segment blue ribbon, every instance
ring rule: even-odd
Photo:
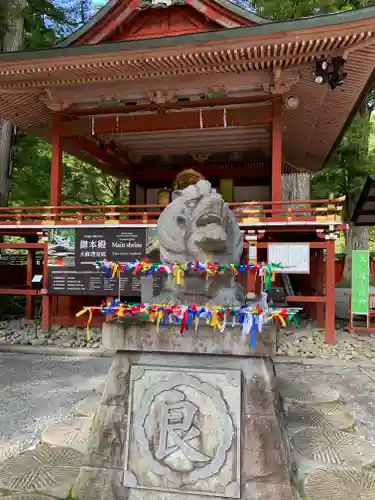
[[[251,350],[255,350],[256,346],[256,342],[257,338],[256,319],[255,315],[252,316],[251,336],[251,344],[250,346]]]
[[[154,267],[153,266],[151,267],[146,271],[145,276],[147,277],[151,275],[154,270]]]

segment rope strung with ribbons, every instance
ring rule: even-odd
[[[94,311],[98,311],[105,316],[113,314],[117,318],[128,316],[134,317],[141,314],[144,319],[156,324],[157,333],[160,328],[169,325],[179,325],[181,334],[191,327],[197,332],[202,321],[222,334],[229,326],[234,327],[239,325],[242,329],[242,337],[250,336],[250,348],[255,350],[257,334],[262,332],[263,325],[270,321],[279,320],[283,327],[291,321],[298,322],[297,315],[301,308],[270,308],[259,305],[255,307],[236,307],[215,305],[211,306],[207,305],[201,306],[195,304],[189,305],[163,304],[129,303],[115,299],[107,303],[103,302],[100,306],[85,307],[75,315],[79,317],[88,313],[87,333],[89,339],[89,331]]]
[[[224,265],[209,261],[205,262],[190,262],[182,264],[165,264],[150,262],[146,259],[144,260],[124,263],[110,262],[106,260],[96,262],[96,269],[104,271],[108,279],[119,277],[121,273],[130,272],[134,275],[140,273],[147,277],[155,273],[165,273],[173,276],[175,282],[182,285],[186,273],[193,272],[206,277],[212,277],[218,274],[229,273],[236,275],[240,274],[245,276],[247,271],[258,272],[260,277],[264,277],[265,281],[265,290],[272,289],[272,283],[275,279],[275,273],[282,268],[280,263],[275,263],[267,264],[263,263],[255,264],[250,263],[246,264],[230,264]]]

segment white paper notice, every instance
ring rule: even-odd
[[[310,249],[309,244],[268,244],[268,263],[281,263],[281,269],[276,271],[279,272],[289,274],[291,273],[310,274]]]
[[[256,260],[257,256],[257,250],[256,246],[249,246],[249,252],[248,256],[249,260]]]

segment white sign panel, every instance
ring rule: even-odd
[[[268,263],[280,263],[282,269],[276,271],[279,272],[289,274],[293,273],[296,274],[310,274],[310,249],[309,244],[297,243],[293,244],[268,244]]]

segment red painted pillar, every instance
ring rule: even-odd
[[[324,251],[321,249],[317,250],[318,260],[318,268],[316,274],[316,284],[315,288],[317,289],[320,294],[324,295],[325,272],[324,265]],[[325,316],[325,304],[321,303],[316,304],[317,320],[317,328],[324,328]]]
[[[48,243],[45,243],[44,253],[43,276],[43,286],[42,309],[42,330],[49,332],[51,328],[52,310],[52,296],[47,295],[48,285]]]
[[[29,249],[27,251],[27,257],[26,280],[26,285],[28,289],[32,289],[33,268],[34,260],[35,250]],[[26,299],[26,318],[30,321],[33,317],[33,296],[27,294]]]
[[[325,282],[326,294],[326,344],[334,344],[335,340],[335,244],[334,240],[327,240],[326,255],[326,278]]]
[[[273,102],[272,140],[272,173],[271,198],[273,202],[282,200],[282,145],[283,129],[282,106],[282,101],[280,97]]]
[[[52,113],[52,154],[51,165],[50,188],[50,205],[55,206],[60,206],[62,198],[63,170],[63,165],[62,156],[63,152],[62,147],[62,139],[60,135],[60,113]]]

